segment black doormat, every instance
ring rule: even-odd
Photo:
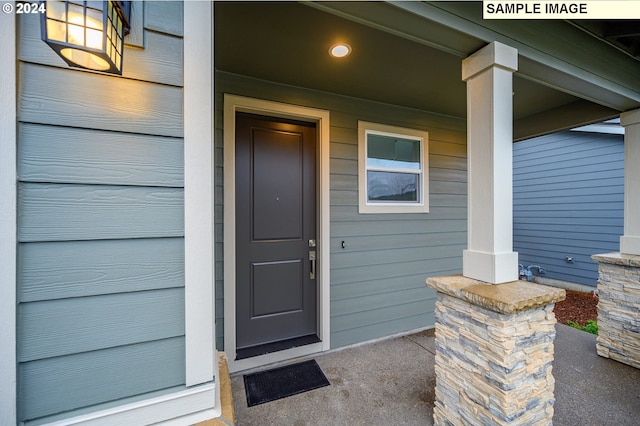
[[[243,376],[245,385],[247,403],[248,407],[257,405],[305,392],[322,387],[330,385],[330,383],[314,359],[304,362],[277,368],[261,372],[249,374]]]

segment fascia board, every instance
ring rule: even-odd
[[[640,105],[640,89],[636,88],[639,80],[629,76],[638,75],[630,72],[628,77],[595,74],[590,63],[574,64],[553,56],[546,52],[543,46],[534,46],[518,41],[518,34],[504,35],[487,27],[490,23],[485,22],[481,24],[473,19],[482,20],[482,16],[470,17],[466,10],[460,9],[465,6],[458,2],[389,2],[395,6],[430,20],[434,20],[447,27],[488,43],[498,41],[518,49],[520,58],[518,74],[533,81],[620,111],[636,108]],[[637,68],[640,74],[640,64],[616,51],[611,54],[618,55],[620,60],[625,62],[631,68]],[[455,46],[447,46],[448,50]]]

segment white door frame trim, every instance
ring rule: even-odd
[[[223,126],[224,142],[224,307],[224,345],[228,358],[230,372],[239,371],[314,353],[329,350],[330,346],[330,322],[329,295],[330,287],[329,246],[329,143],[329,111],[257,99],[224,94],[224,122]],[[236,284],[235,257],[236,252],[235,233],[235,122],[236,112],[246,112],[293,119],[316,123],[318,132],[319,150],[318,212],[319,292],[318,296],[319,308],[318,328],[321,342],[296,348],[235,361],[236,347]]]

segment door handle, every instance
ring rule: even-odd
[[[309,252],[310,270],[310,274],[309,278],[313,280],[314,278],[315,280],[316,270],[316,251],[314,250]]]

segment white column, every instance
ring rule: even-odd
[[[513,110],[512,73],[517,70],[517,49],[500,43],[493,42],[462,61],[462,78],[467,84],[467,136],[468,158],[468,249],[463,252],[463,274],[467,277],[494,284],[518,280],[518,255],[513,250],[512,224],[513,218],[512,172]]]
[[[621,125],[625,127],[624,150],[624,234],[620,239],[620,252],[624,254],[636,255],[640,255],[640,109],[627,112],[621,114]]]

